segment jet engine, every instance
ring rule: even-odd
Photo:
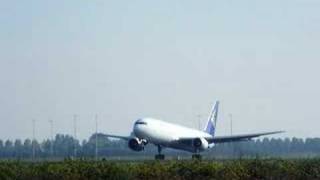
[[[144,140],[140,140],[137,138],[133,138],[129,140],[128,143],[128,147],[133,150],[136,151],[140,151],[144,150],[144,146],[145,146],[147,142]]]
[[[193,141],[193,147],[194,147],[198,150],[204,150],[209,148],[209,146],[208,141],[203,138],[195,138]]]

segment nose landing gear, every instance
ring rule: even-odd
[[[195,148],[194,151],[196,153],[192,154],[192,160],[202,160],[202,156],[200,154],[200,150],[197,148]]]

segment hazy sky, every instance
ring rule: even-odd
[[[212,104],[217,99],[221,101],[221,112],[217,131],[218,135],[229,134],[230,124],[228,114],[233,113],[234,133],[244,133],[286,129],[287,133],[279,137],[309,137],[320,136],[320,115],[319,111],[320,95],[320,48],[320,0],[270,0],[266,1],[244,0],[207,1],[181,0],[177,1],[169,0],[156,1],[148,0],[81,1],[77,0],[59,1],[36,1],[0,0],[0,11],[0,139],[32,137],[32,119],[36,119],[36,137],[40,139],[50,137],[49,119],[53,119],[55,133],[73,133],[73,114],[78,114],[78,137],[86,138],[95,131],[94,115],[98,114],[100,132],[122,134],[127,135],[131,130],[133,121],[138,118],[147,116],[198,128],[198,114],[202,115],[202,127],[206,120]]]

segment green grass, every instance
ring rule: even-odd
[[[71,161],[71,160],[59,162],[41,162],[33,163],[29,162],[5,161],[0,161],[0,179],[56,179],[60,180],[67,179],[320,179],[320,159],[298,159],[294,160],[274,159],[246,159],[242,160],[208,161],[146,161],[133,162],[135,161],[124,161],[120,162],[114,161],[101,161],[97,162],[91,161]]]

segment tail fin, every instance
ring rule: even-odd
[[[216,101],[216,102],[212,109],[211,113],[209,117],[206,125],[204,129],[205,132],[212,135],[213,137],[215,134],[216,128],[216,124],[218,116],[219,105],[219,101]]]

